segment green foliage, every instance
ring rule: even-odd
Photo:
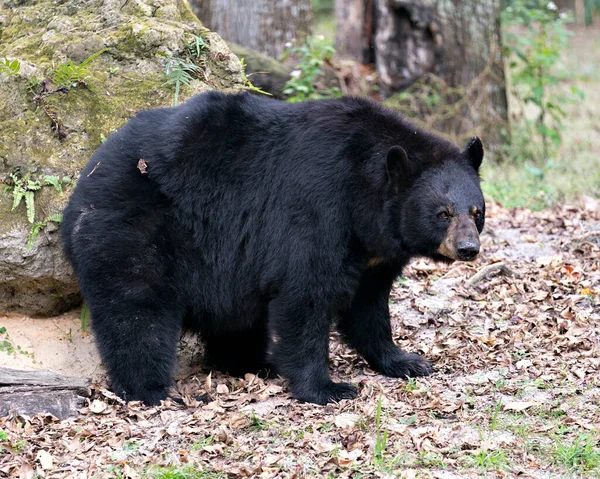
[[[61,213],[59,213],[50,216],[44,220],[37,222],[33,223],[27,242],[27,249],[30,250],[33,246],[35,241],[39,235],[42,230],[50,223],[54,223],[58,224],[62,222],[63,216]]]
[[[87,332],[88,328],[89,328],[90,320],[91,313],[88,305],[86,301],[82,304],[80,316],[80,321],[82,332]]]
[[[322,68],[331,58],[335,52],[334,46],[322,36],[316,37],[308,37],[303,45],[290,48],[284,51],[282,60],[291,54],[295,56],[299,57],[299,61],[286,84],[283,91],[284,95],[289,95],[287,102],[299,102],[314,99],[319,99],[337,97],[341,96],[340,88],[334,87],[327,87],[325,80],[325,73]]]
[[[243,82],[244,82],[247,89],[254,92],[263,94],[268,96],[272,96],[272,94],[268,92],[266,92],[259,88],[253,85],[249,78],[248,77],[245,72],[246,65],[245,64],[244,58],[240,58],[240,62],[242,66],[242,70],[241,75]]]
[[[80,84],[86,84],[86,80],[91,74],[88,65],[103,53],[109,49],[105,48],[93,54],[76,66],[70,58],[66,62],[58,66],[52,75],[52,83],[56,89],[64,88],[68,90],[76,87]]]
[[[165,68],[165,72],[166,82],[163,84],[173,84],[175,87],[174,100],[173,105],[176,106],[179,104],[179,97],[181,85],[189,86],[191,81],[196,77],[201,70],[199,66],[192,62],[181,58],[172,58],[167,61]]]
[[[507,208],[525,207],[535,211],[541,210],[550,206],[558,199],[559,193],[553,183],[546,179],[549,173],[555,166],[554,161],[548,161],[545,165],[538,167],[530,163],[525,163],[521,165],[504,165],[485,164],[481,175],[484,180],[481,185],[484,194],[493,198]]]
[[[590,433],[581,433],[571,442],[567,442],[563,440],[558,440],[556,444],[554,456],[556,463],[570,470],[585,472],[600,468],[600,448],[595,445],[598,443],[598,437]]]
[[[253,409],[250,418],[250,422],[248,426],[248,429],[252,431],[257,432],[270,429],[269,428],[269,426],[267,422],[260,418],[256,416],[254,411]]]
[[[194,57],[198,58],[204,53],[207,48],[206,44],[203,38],[199,36],[194,35],[191,42],[188,43],[188,48]]]
[[[600,0],[584,0],[584,6],[585,24],[590,26],[593,22],[593,13],[600,14]]]
[[[199,77],[202,72],[203,59],[201,57],[208,52],[208,47],[205,41],[202,37],[194,35],[191,40],[187,42],[187,47],[182,57],[169,58],[166,63],[164,76],[166,80],[163,85],[173,84],[175,89],[174,94],[173,106],[179,105],[179,97],[182,85],[189,86],[192,80]]]
[[[466,458],[467,463],[472,466],[485,470],[502,470],[508,468],[509,462],[506,451],[500,449],[494,450],[480,449],[480,450],[472,454]]]
[[[10,337],[7,331],[6,327],[0,327],[0,352],[4,352],[8,354],[15,354],[15,349],[13,345]]]
[[[0,60],[0,74],[3,73],[9,76],[16,76],[19,74],[21,65],[19,61],[14,58],[12,61],[5,57],[4,59]]]
[[[41,182],[38,180],[31,180],[29,173],[26,174],[22,177],[19,176],[19,171],[9,174],[11,182],[4,187],[4,193],[12,192],[13,200],[12,210],[15,210],[21,203],[24,198],[27,214],[27,218],[30,223],[34,223],[35,210],[34,197],[34,193],[41,188]]]
[[[384,456],[383,455],[387,446],[387,431],[382,431],[382,422],[381,418],[382,408],[382,396],[379,396],[377,404],[375,422],[376,432],[376,436],[374,456],[374,460],[375,464],[382,464],[384,460]]]
[[[407,380],[406,384],[403,389],[407,392],[411,392],[416,390],[419,387],[415,378],[409,377]]]
[[[191,466],[180,466],[178,467],[163,467],[150,469],[146,475],[144,476],[153,479],[226,479],[227,475],[220,473],[210,471]]]
[[[3,192],[6,193],[12,193],[13,199],[12,210],[15,210],[24,200],[25,202],[28,222],[33,224],[35,216],[35,192],[39,190],[44,186],[54,186],[57,192],[63,192],[63,185],[74,185],[75,181],[65,175],[61,180],[60,176],[46,175],[41,176],[36,179],[32,179],[30,173],[23,175],[17,170],[9,175],[9,180],[5,186]],[[57,221],[47,219],[46,221]]]
[[[561,144],[565,115],[563,104],[583,98],[583,92],[572,86],[570,95],[560,94],[556,87],[570,76],[561,63],[561,53],[567,49],[570,32],[565,26],[569,20],[566,15],[558,12],[555,3],[544,0],[515,0],[503,10],[501,17],[504,28],[504,39],[505,53],[509,65],[513,96],[517,101],[519,114],[516,124],[512,126],[513,134],[522,148],[516,150],[512,144],[507,154],[518,152],[518,161],[529,160],[538,165],[543,165]],[[531,119],[531,111],[535,112]]]

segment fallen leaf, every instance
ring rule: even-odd
[[[36,456],[36,460],[38,460],[43,470],[51,470],[53,467],[53,459],[52,457],[47,451],[43,450],[39,450]]]
[[[138,164],[137,162],[137,167],[141,174],[147,174],[147,164],[144,159],[139,159]]]

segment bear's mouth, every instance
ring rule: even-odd
[[[437,262],[449,265],[454,263],[457,260],[455,259],[444,255],[439,252],[436,252],[432,257],[433,260]]]

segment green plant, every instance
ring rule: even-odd
[[[151,468],[144,476],[154,479],[224,479],[228,476],[224,474],[196,468],[192,466],[181,466],[177,467],[167,467]]]
[[[103,53],[109,49],[105,48],[91,55],[81,63],[77,65],[70,59],[56,68],[52,75],[52,83],[57,90],[63,88],[68,90],[76,87],[80,84],[86,84],[86,80],[91,74],[88,65]]]
[[[203,54],[208,53],[208,46],[205,41],[201,36],[193,35],[191,40],[186,42],[186,47],[180,56],[167,58],[164,76],[166,80],[163,85],[173,84],[175,89],[174,93],[173,106],[179,105],[179,98],[182,85],[189,86],[192,80],[199,77],[203,71],[204,61]]]
[[[193,55],[197,58],[203,54],[207,48],[206,44],[204,40],[201,36],[194,35],[191,42],[188,43],[188,48]]]
[[[254,410],[252,410],[250,418],[250,422],[248,426],[248,429],[252,431],[256,432],[269,429],[269,426],[267,422],[260,418],[255,415]]]
[[[58,224],[62,222],[63,216],[61,213],[59,213],[50,216],[43,220],[33,224],[27,239],[27,249],[30,250],[33,246],[35,241],[39,235],[42,230],[50,223],[54,223]]]
[[[420,466],[432,468],[440,468],[444,469],[448,466],[444,460],[444,456],[441,454],[433,452],[419,452],[415,462]]]
[[[538,165],[543,165],[562,142],[561,133],[564,127],[563,121],[566,115],[562,106],[564,102],[573,101],[584,94],[578,89],[572,86],[570,96],[558,93],[555,87],[569,75],[561,65],[561,54],[568,46],[568,38],[571,34],[565,26],[569,19],[565,14],[559,14],[555,4],[546,0],[515,0],[503,10],[501,17],[504,28],[504,43],[506,56],[509,60],[509,64],[513,94],[519,105],[520,116],[518,128],[513,128],[513,134],[524,130],[526,134],[520,153]],[[533,109],[536,113],[533,119],[527,113]]]
[[[19,74],[21,65],[18,60],[14,59],[12,61],[5,57],[5,58],[0,61],[0,73],[3,73],[9,76],[16,76]]]
[[[572,442],[568,442],[558,439],[555,447],[554,458],[556,463],[571,470],[587,471],[591,471],[600,467],[600,448],[596,446],[598,442],[598,436],[588,433],[580,433]]]
[[[475,467],[485,470],[502,470],[506,468],[509,463],[506,452],[500,449],[494,450],[481,449],[477,452],[472,454],[466,458],[468,464]]]
[[[88,305],[87,302],[83,302],[81,309],[80,318],[80,320],[82,332],[87,332],[89,326],[91,313]]]
[[[292,54],[299,57],[299,63],[295,66],[295,70],[291,74],[291,78],[286,82],[283,93],[288,96],[287,102],[299,102],[314,99],[328,98],[341,96],[340,88],[334,87],[327,87],[326,82],[325,73],[322,68],[331,58],[335,52],[334,46],[322,36],[308,37],[303,45],[286,49],[283,54],[283,59]]]
[[[417,390],[418,386],[417,382],[415,378],[409,377],[407,380],[406,384],[403,389],[407,392],[411,392]]]
[[[201,440],[193,443],[190,449],[193,451],[197,451],[202,449],[207,446],[211,445],[214,441],[214,436],[210,435],[205,437]]]
[[[376,465],[383,463],[384,459],[383,455],[387,446],[387,431],[382,431],[382,422],[381,418],[382,408],[382,396],[379,396],[377,404],[375,422],[376,433],[375,444],[374,461]]]
[[[18,172],[14,172],[9,175],[11,182],[5,186],[4,193],[12,192],[13,200],[12,210],[14,211],[21,203],[24,198],[25,201],[27,218],[30,223],[34,223],[35,210],[34,193],[41,188],[41,182],[38,180],[32,180],[29,173],[25,174],[24,176],[20,177]]]
[[[272,96],[272,94],[261,89],[253,85],[249,78],[248,77],[245,72],[246,65],[244,59],[245,58],[240,58],[240,62],[242,66],[242,70],[241,73],[242,80],[245,84],[245,85],[248,90],[263,94],[268,96]]]
[[[176,106],[179,104],[179,97],[181,86],[182,84],[188,86],[197,74],[201,71],[199,66],[192,62],[181,58],[173,58],[168,60],[165,66],[165,72],[166,82],[163,84],[173,84],[175,87],[174,100],[173,105]]]
[[[493,431],[497,429],[499,425],[499,421],[498,417],[503,408],[503,404],[501,398],[496,404],[494,408],[490,410],[490,425],[489,427],[491,431]]]
[[[3,192],[6,193],[12,193],[13,199],[12,210],[15,210],[24,200],[25,202],[28,222],[33,224],[35,216],[35,192],[39,190],[44,186],[54,186],[57,192],[63,192],[63,185],[74,185],[75,181],[65,175],[61,180],[58,176],[50,175],[45,175],[41,176],[36,179],[32,179],[30,172],[23,175],[17,170],[13,172],[9,175],[9,180],[5,186]],[[41,229],[44,225],[40,226],[42,222],[37,227],[35,224],[30,235],[34,235],[33,241]],[[46,220],[46,225],[48,221],[57,222],[57,215],[54,215]]]

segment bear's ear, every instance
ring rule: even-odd
[[[400,188],[405,187],[409,185],[413,175],[413,168],[405,150],[399,146],[394,146],[388,150],[386,164],[386,169],[388,182],[396,194],[399,192]]]
[[[467,144],[465,148],[464,153],[470,161],[475,170],[478,171],[482,162],[484,154],[484,150],[483,145],[481,141],[477,136],[473,136]]]

